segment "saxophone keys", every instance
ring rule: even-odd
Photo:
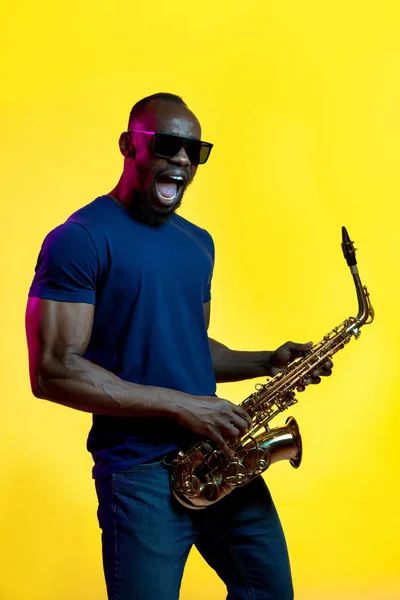
[[[199,495],[202,486],[200,481],[198,477],[197,477],[193,475],[189,478],[188,478],[183,481],[183,485],[184,493],[185,493],[190,496],[194,496],[195,497]]]

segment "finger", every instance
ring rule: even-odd
[[[330,376],[332,375],[332,371],[327,369],[323,369],[321,373],[321,376],[328,377],[326,376]]]
[[[270,370],[271,376],[273,377],[279,373],[283,373],[288,370],[287,369],[286,367],[272,367]]]
[[[248,432],[251,427],[247,420],[244,419],[240,416],[236,414],[232,415],[231,423],[239,430],[240,434],[240,436],[242,436]]]
[[[314,377],[316,378],[312,378],[311,384],[313,385],[317,384],[321,382],[321,378],[319,377]]]
[[[325,368],[329,370],[331,370],[333,367],[333,362],[329,360],[330,361],[328,361],[324,364],[324,368]]]
[[[247,422],[248,426],[251,427],[252,427],[252,419],[246,410],[244,409],[240,406],[235,405],[234,412]]]
[[[235,442],[239,439],[240,439],[241,435],[240,429],[233,424],[229,423],[227,423],[227,424],[220,427],[220,431],[226,436],[230,439]]]
[[[297,391],[299,392],[303,392],[305,390],[305,386],[299,386],[298,388],[297,386]]]
[[[236,458],[236,454],[235,453],[228,445],[222,437],[221,437],[219,443],[217,440],[217,443],[219,447],[229,458],[234,459]]]
[[[315,370],[312,374],[312,378],[316,378],[320,376],[320,370],[316,369],[318,370]]]
[[[211,427],[207,434],[207,437],[214,442],[219,449],[222,450],[225,454],[231,458],[235,457],[235,454],[219,431],[216,427]]]
[[[314,342],[310,341],[304,344],[299,344],[295,343],[293,344],[295,348],[296,349],[300,352],[308,352],[312,347]]]

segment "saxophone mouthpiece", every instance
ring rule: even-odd
[[[350,242],[350,238],[347,230],[346,227],[342,226],[342,241],[343,243]]]
[[[355,252],[354,244],[351,240],[348,233],[346,228],[342,225],[342,244],[341,244],[344,256],[349,267],[356,265],[357,263]]]

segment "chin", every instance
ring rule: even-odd
[[[154,219],[158,219],[160,223],[165,222],[167,222],[172,215],[176,212],[179,207],[181,203],[181,201],[180,200],[170,207],[152,207],[152,214],[154,218]]]
[[[182,197],[179,198],[175,203],[170,206],[160,206],[156,199],[152,203],[150,195],[145,195],[139,194],[130,205],[130,214],[137,220],[148,225],[157,226],[166,223],[179,207],[181,203]]]

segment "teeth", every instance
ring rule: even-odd
[[[184,179],[184,178],[180,176],[176,176],[173,175],[169,176],[169,178],[175,180],[179,181],[183,181]]]

